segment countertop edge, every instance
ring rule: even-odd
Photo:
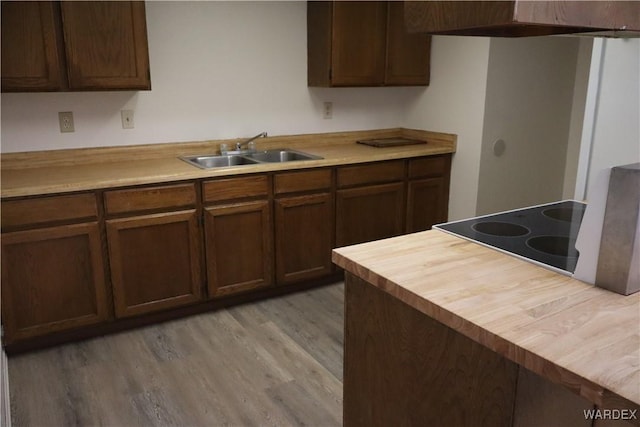
[[[335,166],[455,153],[457,135],[410,129],[396,128],[392,129],[268,137],[262,145],[265,149],[285,146],[320,155],[325,159],[311,161],[264,164],[205,170],[190,165],[177,158],[182,155],[193,155],[211,153],[219,143],[230,140],[158,144],[140,146],[90,148],[73,150],[58,150],[47,152],[8,153],[2,155],[2,185],[0,189],[0,198],[13,198],[97,190],[138,185],[144,185],[201,179],[228,177],[257,173],[273,172]],[[364,146],[354,143],[358,139],[391,135],[425,139],[429,143],[424,145],[382,149]],[[136,165],[140,165],[151,172],[145,173],[136,171]],[[69,176],[74,178],[48,180],[52,176]],[[39,179],[24,176],[39,174],[43,177]],[[105,160],[95,162],[95,156]],[[346,150],[346,154],[339,153]]]

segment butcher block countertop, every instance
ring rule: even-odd
[[[1,194],[2,198],[60,193],[204,178],[211,178],[241,174],[331,166],[450,153],[456,150],[456,135],[450,134],[400,128],[391,129],[269,137],[256,140],[257,150],[273,148],[290,148],[321,156],[322,160],[317,160],[250,165],[202,170],[177,158],[181,156],[204,155],[217,155],[221,142],[232,145],[247,138],[226,140],[99,148],[47,151],[3,154],[1,166]],[[379,148],[356,144],[357,140],[399,137],[428,141],[424,144]]]
[[[592,286],[530,263],[437,230],[433,230],[336,249],[333,253],[333,261],[348,272],[372,284],[421,312],[526,368],[556,383],[561,384],[594,403],[609,408],[637,408],[640,403],[640,293],[624,296]]]

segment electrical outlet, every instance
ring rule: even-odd
[[[324,102],[323,107],[324,105],[323,112],[323,118],[326,119],[332,119],[333,107],[333,103],[331,102]]]
[[[134,110],[121,110],[121,114],[122,126],[123,129],[133,129],[134,127]]]
[[[75,132],[74,126],[73,113],[71,112],[58,112],[59,120],[60,132],[63,133],[71,132]]]

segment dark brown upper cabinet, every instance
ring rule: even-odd
[[[436,34],[507,37],[539,36],[558,34],[594,32],[610,35],[624,36],[629,32],[640,31],[640,1],[516,1],[415,1],[405,2],[406,24],[409,31]]]
[[[115,90],[147,90],[151,88],[144,2],[112,1],[18,2],[2,1],[2,92]]]
[[[429,85],[430,37],[423,34],[409,34],[404,28],[404,2],[352,1],[318,2],[307,2],[308,60],[308,86],[396,86]]]

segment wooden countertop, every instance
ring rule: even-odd
[[[339,266],[394,296],[412,307],[528,369],[552,381],[563,385],[591,401],[606,408],[637,408],[640,403],[640,293],[624,296],[592,286],[508,255],[437,230],[433,230],[336,249],[333,253],[333,261]]]
[[[1,166],[1,198],[59,193],[174,181],[252,173],[338,165],[448,153],[456,152],[456,136],[452,134],[397,128],[379,130],[269,137],[256,140],[258,149],[279,148],[291,148],[322,156],[322,160],[275,164],[264,164],[204,170],[188,164],[178,158],[179,156],[217,154],[219,144],[224,143],[234,144],[242,139],[133,146],[49,151],[3,154]],[[356,144],[357,140],[384,137],[404,137],[426,140],[428,144],[381,148],[377,148]]]

